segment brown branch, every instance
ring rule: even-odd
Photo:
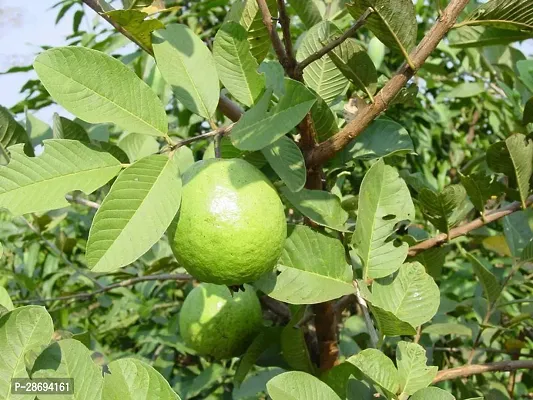
[[[280,62],[283,66],[286,71],[289,72],[289,64],[286,52],[283,46],[283,44],[272,21],[273,19],[267,4],[265,0],[256,0],[262,15],[262,19],[263,23],[267,29],[272,43],[277,56]]]
[[[171,150],[175,150],[180,147],[184,146],[199,140],[206,139],[213,137],[225,136],[230,133],[232,129],[235,124],[234,123],[227,126],[223,126],[206,133],[198,135],[178,141],[174,145],[170,146]]]
[[[290,76],[294,79],[301,80],[301,75],[299,78],[295,75],[296,71],[297,62],[294,55],[293,44],[292,45],[290,26],[290,18],[287,12],[285,4],[285,0],[277,0],[279,13],[279,21],[282,29],[283,35],[283,40],[285,47],[285,52],[287,59],[287,66],[290,72],[289,76]]]
[[[522,205],[521,202],[514,202],[502,208],[486,213],[484,219],[481,217],[463,225],[457,227],[450,230],[449,236],[443,233],[410,247],[409,252],[409,256],[414,256],[420,252],[443,244],[449,240],[465,235],[472,231],[492,222],[511,214],[522,209]],[[533,204],[533,196],[530,196],[526,201],[526,206],[529,206]]]
[[[97,0],[82,0],[82,2],[113,26],[116,30],[129,39],[143,50],[153,57],[154,55],[153,50],[149,48],[136,38],[132,34],[117,23],[107,14],[104,11],[99,4]],[[221,93],[219,100],[218,109],[225,115],[234,122],[241,118],[243,113],[242,109],[235,103],[223,95]]]
[[[340,45],[355,34],[355,32],[365,24],[367,19],[371,14],[373,12],[372,8],[368,8],[350,28],[342,35],[338,38],[330,42],[322,48],[316,52],[312,54],[302,61],[297,65],[297,72],[301,74],[304,69],[313,62],[318,60],[331,51]]]
[[[187,274],[161,274],[157,275],[151,275],[133,278],[117,283],[111,285],[105,286],[100,289],[90,292],[72,294],[53,298],[22,300],[14,301],[14,303],[19,304],[48,303],[48,302],[70,300],[88,299],[100,294],[117,288],[121,288],[131,286],[141,282],[150,281],[166,281],[170,280],[177,281],[187,281],[193,278]]]
[[[349,123],[344,129],[326,141],[323,142],[309,153],[306,158],[306,164],[310,166],[322,165],[340,151],[367,128],[388,106],[415,73],[423,64],[451,28],[459,15],[470,1],[468,0],[452,0],[440,17],[438,21],[426,35],[417,47],[410,55],[410,57],[416,70],[411,69],[407,63],[402,66],[398,72],[383,88],[374,99],[374,103],[370,104],[367,108],[361,110],[354,120]]]
[[[435,384],[439,382],[461,378],[465,378],[474,375],[490,372],[514,371],[520,369],[533,369],[533,360],[511,360],[509,361],[503,361],[486,364],[472,365],[443,370],[439,371],[432,383]]]

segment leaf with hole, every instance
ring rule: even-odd
[[[415,213],[414,208],[408,187],[400,177],[396,169],[386,164],[381,160],[374,164],[366,174],[361,185],[359,197],[358,218],[355,231],[352,239],[352,243],[363,264],[363,278],[378,278],[386,276],[397,270],[406,259],[409,247],[407,243],[397,242],[393,237],[397,224],[406,220],[413,220]]]
[[[55,101],[77,117],[89,123],[113,123],[125,130],[155,136],[164,136],[167,132],[167,116],[163,105],[155,93],[131,70],[119,60],[98,51],[82,47],[60,47],[47,50],[39,55],[34,62],[34,67],[41,81]]]
[[[314,304],[335,299],[347,294],[355,293],[352,283],[353,275],[351,267],[346,263],[343,245],[339,240],[301,225],[289,226],[288,234],[282,254],[275,271],[265,275],[255,282],[255,286],[274,299],[293,304]]]
[[[14,215],[21,215],[34,212],[41,212],[65,207],[69,205],[64,196],[69,192],[80,190],[88,195],[105,184],[115,176],[121,169],[121,163],[108,153],[102,151],[94,146],[71,140],[57,139],[45,140],[44,153],[37,157],[29,157],[24,154],[23,145],[19,144],[11,147],[11,162],[6,166],[0,167],[0,207],[7,208]],[[48,194],[43,197],[42,193]]]
[[[219,79],[214,59],[210,51],[204,43],[188,26],[181,24],[168,24],[164,30],[159,30],[154,33],[153,44],[154,53],[158,68],[166,82],[171,85],[175,96],[184,106],[193,112],[207,119],[211,118],[215,112],[219,101]]]
[[[96,214],[89,235],[86,258],[89,268],[96,272],[112,272],[134,261],[150,249],[163,235],[178,211],[181,200],[181,181],[178,165],[174,158],[170,158],[165,155],[155,155],[144,158],[130,166],[120,174]]]

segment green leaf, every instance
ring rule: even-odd
[[[310,357],[304,333],[301,327],[297,326],[297,324],[303,317],[307,306],[301,306],[297,312],[295,312],[288,324],[283,328],[280,339],[281,349],[283,357],[292,370],[297,370],[313,374],[315,369]]]
[[[364,279],[384,277],[396,271],[406,259],[409,247],[407,243],[398,243],[390,239],[394,232],[396,224],[402,221],[414,219],[415,212],[411,197],[407,186],[394,167],[386,165],[382,160],[375,163],[366,174],[361,185],[359,197],[358,218],[352,242],[362,262],[364,270],[363,275]]]
[[[374,64],[376,69],[380,68],[383,62],[385,55],[385,47],[383,43],[376,37],[372,37],[368,45],[368,55],[372,60]]]
[[[533,33],[533,6],[529,0],[491,0],[486,3],[481,5],[471,14],[456,26],[466,26],[487,25],[494,27],[512,30],[528,31]]]
[[[523,119],[522,121],[523,125],[526,125],[530,123],[533,123],[533,97],[526,102],[523,115]]]
[[[261,354],[274,344],[279,341],[282,328],[278,326],[271,327],[265,327],[254,339],[244,354],[240,359],[239,364],[235,373],[234,380],[235,385],[238,387],[242,384],[246,376],[252,368]]]
[[[267,390],[272,400],[341,400],[339,396],[327,385],[315,377],[304,372],[294,371],[290,371],[276,376],[267,383]]]
[[[516,63],[516,68],[518,71],[520,81],[527,87],[529,91],[533,92],[533,60],[521,60]]]
[[[415,8],[411,0],[360,0],[347,4],[346,7],[352,16],[357,20],[370,6],[374,11],[367,20],[365,26],[373,32],[381,42],[391,49],[400,50],[406,57],[408,52],[413,48],[416,42],[417,32],[417,25]]]
[[[55,101],[77,117],[89,123],[114,123],[122,129],[154,136],[164,136],[167,132],[167,116],[163,105],[157,96],[146,83],[139,79],[135,73],[118,60],[103,53],[88,48],[78,47],[60,47],[47,50],[39,55],[34,62],[34,67],[43,84]]]
[[[465,48],[491,46],[498,45],[508,45],[511,43],[526,40],[533,37],[533,33],[520,31],[499,29],[487,26],[463,26],[457,29],[453,29],[448,36],[451,47]]]
[[[24,128],[19,124],[15,120],[9,111],[5,107],[0,106],[0,145],[3,150],[2,153],[10,146],[21,143],[26,145],[26,149],[30,151],[30,155],[34,154],[29,142],[29,138]]]
[[[460,174],[461,182],[465,189],[473,205],[480,213],[484,214],[487,201],[493,197],[503,193],[503,188],[496,179],[494,179],[490,176],[482,172],[478,172],[468,176]]]
[[[416,335],[416,329],[408,323],[401,320],[397,317],[391,312],[385,310],[372,304],[369,304],[372,313],[376,321],[379,332],[383,335],[390,336],[390,337],[408,335]]]
[[[0,306],[2,306],[9,311],[13,310],[14,306],[9,294],[6,289],[2,286],[0,286]],[[0,258],[1,256],[1,249],[0,251]],[[1,243],[0,245],[0,250],[1,248]]]
[[[316,95],[317,100],[311,109],[311,117],[313,121],[318,141],[320,142],[324,141],[338,132],[339,130],[337,119],[335,115],[331,109],[328,105],[320,96]]]
[[[408,399],[413,400],[454,400],[456,399],[453,395],[446,391],[442,389],[435,387],[429,387],[420,390],[416,392],[413,396]]]
[[[324,191],[303,189],[298,192],[291,192],[287,187],[283,187],[279,190],[297,210],[314,222],[320,225],[328,227],[335,230],[342,231],[346,230],[345,224],[348,218],[348,213],[341,207],[341,203],[339,198],[329,192]]]
[[[427,188],[424,188],[420,191],[418,199],[420,204],[427,219],[438,229],[444,233],[448,233],[450,228],[458,221],[453,221],[452,215],[466,199],[466,189],[461,185],[451,185],[444,188],[443,192],[437,193]]]
[[[530,185],[529,181],[533,173],[533,140],[527,138],[522,134],[514,134],[504,141],[496,143],[489,148],[486,155],[486,159],[489,166],[493,171],[505,174],[510,180],[510,188],[517,189],[524,209],[526,207],[526,201],[529,193]]]
[[[121,138],[117,144],[117,146],[125,152],[127,156],[131,163],[132,163],[143,158],[154,154],[159,151],[159,144],[155,138],[153,137],[135,133],[130,133]]]
[[[533,233],[528,221],[528,214],[523,211],[519,211],[506,216],[503,219],[503,224],[505,239],[513,257],[520,257],[524,248],[525,248],[527,244],[533,237]]]
[[[423,347],[415,343],[411,343],[400,341],[397,346],[396,356],[400,385],[400,389],[403,394],[411,395],[419,390],[429,386],[432,382],[438,371],[438,367],[429,367],[426,365],[427,361],[426,352]]]
[[[353,398],[347,395],[348,386],[350,378],[354,380],[354,377],[359,380],[363,379],[363,374],[351,363],[347,362],[343,362],[324,372],[326,373],[321,374],[320,379],[324,382],[328,384],[341,398],[345,399],[346,398],[351,399]]]
[[[50,345],[38,356],[34,364],[32,374],[32,378],[73,378],[74,394],[66,396],[64,395],[52,395],[46,396],[47,399],[54,400],[89,400],[100,399],[102,395],[103,382],[102,371],[93,361],[91,357],[91,351],[79,341],[74,339],[63,339]]]
[[[372,285],[372,304],[392,313],[401,320],[407,322],[412,326],[417,327],[430,320],[436,314],[440,304],[440,294],[439,289],[432,277],[425,272],[425,268],[419,263],[405,263],[400,269],[398,273],[393,279],[389,278],[380,280],[375,280]]]
[[[440,277],[442,272],[446,257],[450,249],[449,246],[440,246],[438,247],[434,247],[418,253],[416,256],[411,258],[410,261],[417,261],[424,265],[429,275],[436,279]]]
[[[159,29],[164,29],[165,27],[164,23],[157,19],[145,19],[148,15],[147,13],[137,10],[130,9],[132,10],[114,10],[106,13],[109,17],[128,32],[134,38],[145,47],[150,50],[152,49],[152,32]]]
[[[258,64],[256,60],[252,55],[250,49],[250,45],[247,39],[247,32],[244,27],[235,22],[226,22],[218,31],[215,37],[213,48],[213,55],[215,60],[218,73],[221,81],[228,91],[234,96],[236,100],[249,107],[253,105],[259,97],[265,87],[266,80],[264,75],[257,72]]]
[[[501,292],[501,288],[499,283],[496,277],[493,273],[488,270],[478,258],[468,252],[466,255],[468,259],[472,264],[473,269],[475,274],[479,280],[481,285],[483,288],[486,297],[489,303],[494,303],[499,297]]]
[[[216,110],[219,99],[219,85],[217,69],[212,54],[203,42],[188,26],[181,24],[168,24],[165,29],[155,32],[153,42],[154,54],[159,69],[166,82],[171,85],[175,96],[187,108],[193,112],[205,118],[210,119]]]
[[[265,275],[254,283],[257,287],[272,298],[292,304],[314,304],[335,299],[347,294],[355,293],[352,283],[353,276],[351,267],[345,262],[344,247],[339,240],[300,225],[289,226],[288,236],[277,269],[281,274],[274,272]]]
[[[308,30],[309,29],[323,20],[322,14],[319,8],[320,3],[315,0],[290,0],[289,3]]]
[[[179,400],[180,398],[172,389],[166,379],[156,370],[151,366],[139,360],[132,358],[123,358],[112,362],[108,365],[109,373],[105,373],[102,400],[145,399],[149,399],[154,396],[159,400]]]
[[[25,355],[30,351],[39,351],[46,346],[50,342],[54,330],[52,319],[44,307],[38,306],[24,306],[16,309],[0,317],[0,354],[3,354],[0,358],[0,398],[7,400],[15,399],[20,400],[34,400],[35,395],[15,396],[11,394],[11,378],[29,378],[25,363]]]
[[[346,92],[348,85],[348,81],[341,72],[335,65],[329,55],[324,55],[323,57],[315,61],[305,68],[303,72],[304,81],[308,87],[318,94],[328,105],[332,104],[337,98]],[[297,61],[300,62],[320,49],[335,36],[339,36],[343,33],[335,24],[329,21],[323,21],[312,27],[306,34],[301,42],[296,55]]]
[[[250,43],[252,54],[256,59],[259,64],[264,60],[270,49],[271,43],[269,34],[262,20],[262,15],[258,7],[256,0],[238,0],[233,3],[226,20],[237,22],[247,30],[248,40]],[[277,14],[277,5],[276,0],[265,0],[272,16]]]
[[[22,144],[15,145],[10,148],[12,158],[8,165],[0,168],[0,207],[8,208],[13,215],[21,215],[34,212],[42,212],[69,206],[63,195],[77,189],[89,194],[105,184],[119,172],[121,168],[120,162],[108,153],[101,151],[93,146],[70,140],[51,139],[45,141],[44,153],[37,157],[27,157],[24,153]]]
[[[292,192],[297,192],[304,187],[306,180],[306,173],[305,162],[301,150],[293,140],[286,136],[282,136],[281,138],[261,150],[264,156],[267,160],[272,168]]]
[[[345,148],[341,154],[342,161],[346,162],[352,159],[371,160],[388,156],[410,154],[414,153],[414,147],[410,135],[404,127],[394,121],[386,119],[377,119]]]
[[[140,160],[129,167],[120,174],[96,214],[89,235],[86,258],[88,265],[94,272],[112,272],[136,260],[153,246],[163,235],[175,216],[179,208],[181,199],[181,181],[178,165],[175,160],[164,155],[154,155]]]
[[[316,100],[315,96],[301,83],[287,78],[285,80],[285,94],[273,108],[270,112],[266,112],[270,98],[271,92],[267,91],[256,106],[247,111],[235,125],[232,130],[230,135],[232,142],[237,149],[252,151],[260,150],[265,147],[273,143],[293,129],[305,116],[310,110]]]
[[[26,130],[31,142],[33,146],[41,145],[45,139],[53,139],[53,134],[52,130],[49,125],[38,118],[32,114],[26,109],[25,113],[26,119]],[[26,151],[29,155],[34,153],[29,153]]]
[[[53,120],[53,135],[54,139],[65,139],[76,140],[87,143],[90,143],[90,139],[87,133],[84,128],[70,120],[66,118],[60,117],[58,113],[54,113]]]
[[[340,71],[359,89],[366,92],[369,97],[373,102],[373,96],[377,88],[377,72],[373,62],[363,47],[357,43],[356,39],[349,38],[340,46],[329,53],[331,59]]]
[[[265,75],[266,83],[266,88],[271,89],[278,98],[283,96],[285,92],[284,82],[284,78],[285,72],[282,65],[278,61],[272,60],[266,60],[261,63],[259,67],[259,71]]]
[[[435,323],[437,324],[432,324],[423,328],[423,333],[437,335],[441,336],[452,335],[464,336],[471,337],[472,333],[471,329],[465,325],[454,323]]]
[[[396,394],[400,388],[400,377],[391,359],[386,356],[380,351],[376,349],[366,349],[351,357],[347,361],[355,365],[366,377],[372,383],[382,388],[387,394],[392,395]]]
[[[441,95],[444,97],[453,99],[454,98],[465,98],[477,96],[486,92],[485,86],[483,82],[465,82],[467,83],[462,83],[455,87],[449,92],[445,92]]]

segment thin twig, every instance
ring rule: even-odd
[[[375,328],[368,309],[368,306],[365,300],[361,295],[358,285],[356,281],[354,281],[354,285],[356,289],[356,300],[360,307],[364,317],[366,327],[370,337],[371,344],[373,348],[377,348],[379,341],[379,336]]]
[[[288,14],[286,9],[285,0],[277,0],[278,5],[279,19],[283,34],[283,40],[285,47],[285,52],[287,59],[287,67],[292,72],[288,75],[292,77],[292,78],[300,80],[294,76],[297,63],[294,54],[293,46],[291,37],[290,24],[290,18]]]
[[[178,141],[174,145],[170,147],[170,150],[175,150],[181,147],[189,144],[196,141],[213,137],[220,136],[224,136],[230,133],[232,129],[235,124],[233,122],[232,124],[218,128],[209,132]]]
[[[323,164],[340,151],[365,130],[381,113],[387,109],[389,104],[423,64],[451,28],[470,0],[452,0],[442,14],[437,22],[425,36],[418,46],[411,54],[410,58],[415,66],[415,71],[405,62],[398,72],[383,88],[375,97],[374,102],[357,114],[356,118],[349,123],[338,133],[310,151],[306,158],[306,165],[312,168]]]
[[[79,293],[51,298],[43,299],[19,300],[13,302],[19,304],[48,303],[48,302],[61,301],[75,299],[75,300],[82,299],[88,299],[105,292],[118,288],[128,287],[142,282],[151,281],[187,281],[193,278],[187,274],[159,274],[157,275],[149,275],[128,279],[121,282],[105,286],[97,290],[90,292]]]
[[[280,62],[284,67],[287,72],[289,69],[289,64],[287,56],[282,42],[274,25],[272,21],[273,19],[267,4],[265,0],[256,0],[260,11],[261,11],[263,24],[264,24],[268,32],[275,51],[278,58]]]
[[[99,209],[100,205],[99,203],[89,200],[75,196],[70,195],[66,195],[65,197],[67,201],[72,202],[70,203],[75,203],[96,209]]]
[[[325,55],[340,45],[355,34],[355,32],[363,26],[370,15],[372,14],[373,10],[372,8],[368,8],[350,28],[343,34],[338,38],[330,42],[322,48],[309,56],[298,64],[297,67],[298,72],[301,73],[307,66],[323,57]]]
[[[533,356],[533,351],[527,351],[523,352],[522,349],[510,350],[506,350],[491,348],[478,348],[474,351],[484,353],[503,354],[510,355],[529,356]],[[452,347],[434,347],[432,348],[430,347],[426,349],[441,352],[445,352],[460,353],[466,350],[464,348]]]
[[[104,287],[98,280],[83,271],[67,258],[63,251],[60,250],[56,245],[45,238],[39,229],[38,229],[25,218],[21,216],[21,218],[32,231],[40,237],[40,238],[50,249],[54,253],[59,257],[70,267],[76,271],[79,275],[83,276],[93,282],[97,287],[102,288]]]
[[[514,202],[500,209],[485,213],[484,218],[480,217],[470,222],[452,229],[449,231],[449,236],[443,233],[410,247],[409,252],[409,256],[414,256],[420,252],[443,244],[449,240],[465,235],[474,230],[504,217],[522,209],[522,205],[521,202]],[[533,196],[530,196],[526,201],[526,206],[530,207],[533,203]]]
[[[533,369],[533,360],[511,360],[507,361],[503,361],[485,364],[475,365],[471,365],[449,369],[439,371],[432,383],[435,384],[439,382],[461,378],[465,378],[473,375],[482,374],[489,372],[493,372],[514,371],[520,369]]]

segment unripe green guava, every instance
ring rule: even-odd
[[[283,205],[275,189],[261,171],[242,159],[210,159],[196,163],[187,170],[183,177],[183,188],[181,208],[169,230],[169,240],[173,252],[179,263],[192,275],[200,281],[231,286],[255,281],[263,274],[272,270],[280,256],[286,238],[287,228]]]
[[[203,283],[192,290],[186,298],[180,311],[179,324],[181,337],[187,345],[201,355],[209,355],[219,359],[224,359],[242,355],[262,327],[262,312],[258,298],[253,287],[244,284],[245,291],[241,291],[231,294],[230,290],[225,286]]]

